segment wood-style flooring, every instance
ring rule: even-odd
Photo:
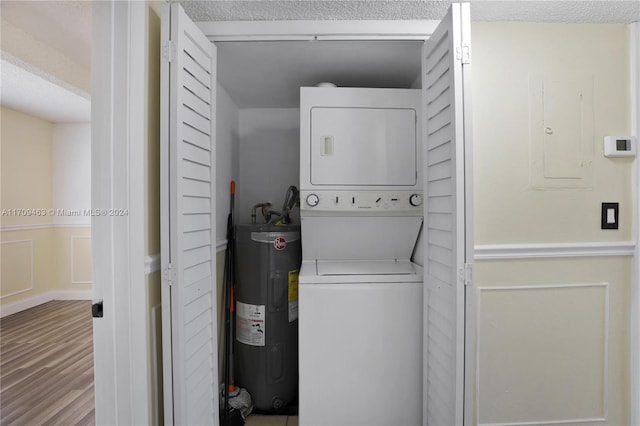
[[[94,425],[93,327],[90,301],[53,301],[0,319],[0,425]]]

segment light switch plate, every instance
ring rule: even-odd
[[[619,229],[619,203],[602,203],[601,218],[601,229]]]

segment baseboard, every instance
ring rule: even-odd
[[[23,311],[53,300],[92,300],[93,293],[91,290],[77,291],[53,291],[36,295],[16,302],[0,305],[0,318]]]
[[[60,291],[51,292],[56,296],[51,300],[93,300],[93,291],[89,290],[67,291],[62,290]]]

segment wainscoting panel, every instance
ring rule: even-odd
[[[478,355],[477,364],[477,396],[479,424],[493,426],[599,422],[606,421],[608,406],[609,283],[587,283],[562,285],[529,285],[505,287],[478,287],[477,332]]]
[[[0,298],[6,297],[29,291],[34,288],[34,260],[33,239],[26,240],[4,241],[0,242],[1,259],[0,294]]]

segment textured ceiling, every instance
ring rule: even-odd
[[[180,0],[187,13],[194,21],[296,20],[438,20],[443,17],[451,1],[401,0],[221,0],[214,1]],[[0,12],[3,21],[19,28],[35,40],[45,43],[73,62],[85,68],[90,68],[91,46],[91,1],[80,0],[22,1],[0,0]],[[555,1],[549,0],[527,1],[471,0],[472,20],[497,21],[519,21],[573,23],[617,23],[624,24],[640,20],[640,1],[593,1],[589,0],[571,1]],[[21,92],[20,79],[13,79],[11,85],[7,85],[8,77],[2,76],[3,91],[2,102],[9,98],[18,99]],[[36,77],[55,85],[55,79],[47,78],[46,69],[40,69],[40,73],[36,72]],[[64,86],[57,87],[65,90],[57,92],[59,97],[68,92],[73,100],[79,93]],[[14,61],[10,65],[22,68],[27,73],[33,70]],[[10,86],[18,95],[9,95]],[[54,109],[59,109],[65,103],[57,103]],[[12,76],[16,76],[16,68],[11,68]],[[153,0],[163,4],[163,0]]]
[[[640,21],[640,1],[636,0],[630,1],[594,1],[590,0],[570,1],[511,1],[471,0],[471,19],[479,21],[515,21],[561,23],[599,23],[604,24],[613,23],[626,24]]]
[[[299,1],[264,0],[260,1],[210,1],[184,0],[180,2],[189,16],[196,21],[227,20],[386,20],[421,19],[439,19],[443,17],[451,1],[362,0],[332,1],[303,0]]]
[[[0,12],[3,19],[20,28],[27,33],[62,53],[71,60],[90,70],[91,54],[92,5],[90,1],[23,1],[1,0],[0,5]]]
[[[90,122],[91,101],[89,96],[90,84],[92,11],[91,1],[21,1],[1,0],[0,5],[0,12],[2,20],[2,61],[0,67],[1,86],[0,99],[2,105],[53,122]]]
[[[280,0],[218,1],[182,0],[180,2],[189,16],[194,20],[199,22],[219,20],[228,21],[259,20],[403,20],[410,19],[437,20],[442,18],[451,2],[450,0],[435,1],[413,0],[331,0],[327,1],[311,0],[286,1]],[[472,20],[586,23],[629,23],[640,20],[640,1],[618,1],[608,0],[602,1],[582,0],[576,1],[564,0],[560,1],[542,0],[533,1],[521,0],[504,1],[494,0],[471,0]]]

